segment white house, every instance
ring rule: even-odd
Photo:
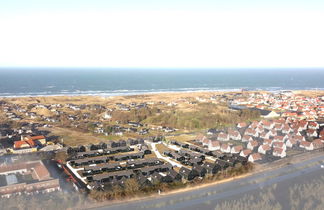
[[[262,157],[260,153],[252,153],[254,154],[250,154],[248,160],[248,161],[253,162],[257,161],[258,160],[262,160]]]
[[[208,149],[212,151],[219,150],[220,150],[220,142],[215,140],[211,141],[209,141]]]
[[[217,140],[222,141],[229,141],[229,135],[226,133],[221,132],[221,133],[218,134],[217,139]]]
[[[267,144],[262,144],[264,145],[260,145],[258,148],[258,152],[262,154],[266,154],[266,152],[271,150],[271,147]]]
[[[240,153],[240,156],[244,157],[248,157],[248,154],[249,156],[252,152],[253,151],[249,149],[245,149],[246,150],[242,150]]]
[[[243,146],[241,145],[236,146],[232,147],[231,152],[232,154],[236,154],[240,153],[243,149]]]
[[[255,149],[254,148],[258,146],[258,142],[256,141],[249,141],[247,145],[247,148],[251,150]]]
[[[273,156],[280,157],[282,158],[286,156],[286,151],[284,149],[280,148],[274,148],[273,151]]]
[[[221,152],[226,153],[230,153],[231,149],[231,147],[227,144],[222,144],[221,147]]]

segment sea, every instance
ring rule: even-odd
[[[228,69],[138,69],[86,68],[0,68],[0,97],[43,96],[70,95],[91,95],[104,96],[131,95],[168,92],[221,91],[254,90],[281,91],[286,90],[324,90],[324,68],[311,68],[307,69],[296,68],[282,69],[278,68]]]

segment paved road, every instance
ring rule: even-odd
[[[192,209],[203,205],[207,202],[217,203],[218,200],[223,200],[243,194],[276,183],[290,180],[297,177],[301,178],[305,177],[307,180],[307,175],[310,173],[324,174],[324,169],[320,167],[320,166],[324,160],[324,154],[298,163],[287,165],[281,168],[258,173],[244,178],[221,184],[206,187],[176,194],[162,195],[155,198],[151,198],[138,201],[124,202],[125,203],[106,206],[99,209],[140,209]]]
[[[162,156],[158,150],[157,151],[156,144],[158,143],[150,143],[152,147],[153,152],[154,152],[157,157],[157,158],[162,159],[168,162],[173,166],[179,167],[179,168],[183,167],[183,165],[176,162],[167,157]]]

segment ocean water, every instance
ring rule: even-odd
[[[35,69],[29,68],[13,69],[15,68],[2,68],[0,71],[0,96],[4,97],[19,96],[60,95],[100,95],[104,96],[117,95],[126,95],[161,92],[209,91],[227,91],[244,89],[253,90],[268,90],[272,91],[283,90],[312,89],[324,89],[324,69],[94,69],[40,68]]]

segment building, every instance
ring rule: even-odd
[[[39,161],[33,161],[21,163],[0,166],[0,196],[3,197],[10,197],[10,196],[23,193],[28,194],[32,194],[35,192],[39,193],[40,192],[44,193],[53,191],[60,190],[59,180],[51,177],[49,171],[40,159]]]

